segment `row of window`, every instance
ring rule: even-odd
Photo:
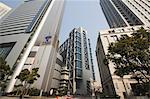
[[[76,68],[75,73],[76,77],[77,77],[81,78],[82,76],[82,63],[81,59],[82,61],[81,48],[81,34],[80,33],[76,31],[75,34],[75,45],[76,43],[75,50],[76,50],[75,57],[76,55],[75,66]],[[77,88],[79,88],[78,84],[77,83]]]
[[[81,87],[81,80],[76,80],[76,89],[80,89]]]
[[[138,16],[137,18],[135,14],[134,16],[134,13],[123,3],[121,2],[123,1],[117,1],[119,2],[114,2],[116,5],[118,9],[127,21],[131,26],[135,25],[139,25],[143,24],[138,18]]]
[[[82,69],[77,69],[76,67],[75,73],[76,77],[77,77],[81,78],[82,76]]]
[[[148,20],[150,23],[150,21],[147,16],[144,15],[143,13],[144,12],[142,12],[133,4],[129,1],[128,1],[139,13],[143,16],[145,17],[144,18]],[[149,14],[150,14],[150,12],[146,11],[148,10],[146,9],[139,4],[139,3],[134,0],[137,4],[141,7]]]
[[[86,82],[87,94],[91,94],[91,85],[90,81],[88,81]]]
[[[90,39],[88,39],[89,45],[90,56],[92,69],[93,79],[94,81],[95,79],[94,67],[93,63],[92,52],[90,41]]]
[[[81,53],[81,47],[76,46],[75,49],[76,47],[76,52],[79,53]]]
[[[74,42],[76,43],[76,46],[81,47],[81,43],[78,41]]]
[[[87,43],[86,39],[86,35],[87,34],[83,33],[84,46],[84,56],[85,64],[85,68],[89,70],[90,69],[89,65],[88,54]]]
[[[113,40],[114,41],[119,41],[117,40],[122,39],[129,37],[128,36],[127,34],[122,34],[124,35],[120,35],[120,38],[116,35],[112,35],[110,36]],[[108,36],[104,36],[107,40],[110,45],[110,42]]]
[[[75,53],[77,61],[78,60],[82,60],[81,57],[81,53]]]
[[[75,60],[76,69],[77,68],[82,68],[82,62],[79,60]]]
[[[104,0],[103,0],[104,2],[103,6],[104,4],[103,9],[106,11],[104,11],[106,15],[105,15],[109,23],[110,27],[122,27],[126,26],[126,24],[119,14],[111,3],[111,2],[107,0],[108,1]]]

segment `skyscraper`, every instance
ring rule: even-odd
[[[148,25],[146,26],[150,25],[150,2],[147,0],[137,0],[139,1],[135,0],[100,0],[100,4],[110,27],[110,28],[123,27],[129,26],[144,25]]]
[[[34,85],[34,87],[40,89],[45,92],[50,90],[51,82],[52,79],[51,74],[53,72],[56,61],[56,55],[58,47],[58,42],[59,30],[63,13],[64,5],[64,0],[27,0],[17,8],[14,10],[7,16],[3,18],[0,24],[0,56],[5,59],[10,66],[14,71],[10,81],[7,87],[7,88],[6,92],[10,92],[14,89],[13,88],[16,83],[16,76],[20,73],[22,69],[26,68],[31,69],[34,67],[39,67],[39,73],[41,77],[40,77]]]
[[[100,73],[101,81],[103,89],[103,92],[110,95],[117,95],[121,96],[121,99],[128,98],[130,97],[126,97],[135,94],[133,85],[138,82],[134,81],[136,80],[131,79],[131,75],[125,75],[121,82],[120,77],[116,76],[114,73],[115,70],[113,62],[109,61],[108,60],[109,64],[104,64],[105,55],[107,55],[108,51],[108,47],[111,43],[116,41],[122,36],[131,36],[131,34],[137,31],[140,27],[144,27],[144,29],[149,30],[150,28],[150,1],[148,0],[100,0],[100,4],[101,6],[108,23],[111,29],[100,31],[99,34],[97,41],[96,53],[98,65]]]
[[[90,44],[89,40],[88,40],[86,35],[87,31],[86,31],[81,27],[79,28],[75,28],[70,32],[69,37],[60,47],[59,50],[60,53],[64,59],[64,61],[66,64],[67,69],[70,71],[69,76],[69,83],[68,88],[71,92],[72,94],[81,95],[91,95],[91,80],[95,79],[94,71],[91,56],[92,55],[90,51],[91,51]]]
[[[0,2],[0,19],[8,13],[11,9],[11,8],[4,4]]]

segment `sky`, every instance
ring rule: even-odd
[[[95,67],[96,79],[99,83],[100,81],[99,73],[97,65],[95,52],[97,39],[98,35],[98,32],[101,30],[107,29],[109,28],[106,20],[99,4],[99,0],[66,0],[66,2],[64,14],[60,31],[60,37],[59,35],[60,44],[62,44],[69,36],[69,34],[73,28],[83,27],[87,32],[87,38],[90,38],[91,42],[91,45],[93,57],[94,61],[93,62]],[[24,0],[0,0],[2,2],[13,8],[17,7]]]

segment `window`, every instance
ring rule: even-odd
[[[118,35],[113,35],[110,37],[112,37],[114,41],[118,41],[119,40],[117,36]]]
[[[81,44],[79,41],[78,41],[76,41],[76,46],[79,46],[80,48]]]
[[[107,36],[104,36],[105,39],[106,37],[107,42],[110,44],[109,40]]]
[[[91,86],[90,81],[87,81],[86,83],[87,87],[86,85],[87,89],[87,94],[90,94],[91,92]]]
[[[122,37],[120,38],[124,39],[128,37],[128,36],[129,35],[125,34],[120,36]]]
[[[76,37],[76,41],[79,41],[80,43],[81,39],[80,37]]]
[[[80,80],[76,80],[76,88],[79,89],[80,89],[81,80],[80,82]]]
[[[36,53],[35,51],[31,51],[28,57],[35,57]]]
[[[82,68],[82,62],[77,60],[76,61],[75,66],[78,68]]]
[[[88,62],[86,62],[85,66],[87,70],[91,70],[90,69]]]
[[[6,43],[0,44],[0,57],[4,58],[2,59],[6,59],[6,58],[15,44],[15,42],[9,42],[11,43]]]
[[[76,47],[76,51],[77,53],[81,53],[81,48],[80,47]]]
[[[80,69],[76,69],[76,74],[75,72],[76,76],[77,77],[82,77],[82,70]]]
[[[81,54],[77,53],[76,54],[76,59],[81,60]]]
[[[78,32],[76,32],[76,36],[80,37],[80,33]]]

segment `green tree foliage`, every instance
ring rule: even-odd
[[[137,80],[139,82],[144,84],[146,83],[150,83],[150,32],[146,30],[143,28],[140,29],[134,33],[132,33],[130,37],[126,35],[121,36],[121,38],[117,41],[113,43],[110,44],[108,48],[108,55],[106,55],[107,59],[111,60],[114,64],[116,67],[115,66],[116,71],[114,73],[119,76],[123,78],[124,75],[128,75],[128,74],[132,75],[132,78]]]
[[[7,65],[7,63],[4,59],[0,57],[0,83],[1,91],[4,91],[6,87],[6,85],[9,79],[8,80],[9,77],[12,73],[12,71],[9,65]]]
[[[19,94],[23,94],[21,95],[26,94],[27,94],[30,87],[37,79],[38,77],[39,79],[40,75],[38,73],[39,68],[34,68],[30,71],[27,69],[22,70],[21,72],[16,78],[20,80],[20,81],[23,86],[22,85],[21,89],[18,89],[23,91]]]

